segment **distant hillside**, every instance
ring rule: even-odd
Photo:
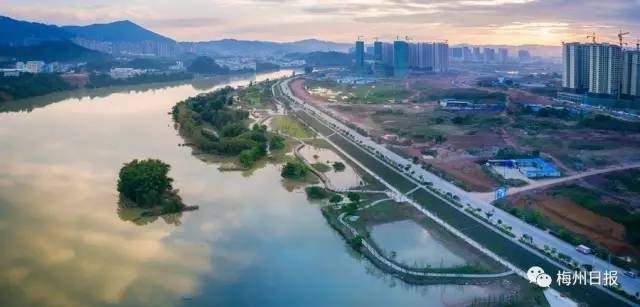
[[[284,43],[265,41],[253,41],[229,39],[201,42],[185,42],[180,44],[199,53],[215,54],[224,56],[235,55],[259,55],[276,54],[297,53],[295,52],[306,53],[316,51],[347,51],[352,44],[347,44],[323,41],[313,39]]]
[[[353,58],[353,54],[332,51],[326,52],[317,52],[303,53],[299,53],[287,54],[287,57],[295,59],[300,59],[305,60],[307,64],[313,66],[317,67],[338,66],[351,66]]]
[[[97,41],[122,42],[138,42],[145,41],[176,42],[171,39],[146,29],[130,21],[126,20],[102,24],[95,24],[84,26],[66,26],[60,27],[70,33],[74,37]]]
[[[8,17],[0,16],[0,45],[28,45],[40,43],[44,41],[59,40],[67,40],[71,38],[71,34],[64,30],[54,25],[48,25],[40,23],[23,21],[16,20]]]
[[[201,74],[225,74],[229,73],[229,69],[221,66],[216,63],[211,57],[201,56],[197,58],[188,66],[187,71],[192,73]]]
[[[467,46],[471,47],[490,48],[498,49],[499,48],[504,48],[508,49],[511,56],[517,56],[517,52],[520,50],[528,50],[532,56],[549,57],[561,57],[561,46],[537,45],[516,45],[518,46],[510,45],[484,45],[478,46],[463,44],[459,45],[454,45],[453,47]]]
[[[102,24],[95,24],[84,26],[59,26],[18,20],[7,17],[0,16],[0,45],[30,45],[53,40],[70,40],[76,38],[93,41],[114,42],[133,42],[152,41],[170,43],[175,43],[175,41],[169,38],[153,32],[142,27],[130,21],[119,21]]]
[[[20,46],[16,46],[0,45],[0,57],[5,58],[23,61],[34,60],[41,60],[46,62],[59,61],[63,62],[82,61],[90,61],[105,60],[111,57],[103,53],[91,50],[77,45],[69,41],[48,41],[36,45]]]

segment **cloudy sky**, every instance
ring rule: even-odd
[[[497,44],[535,44],[558,45],[562,41],[586,40],[585,36],[591,32],[596,32],[600,41],[617,41],[616,34],[620,28],[633,33],[628,39],[630,45],[635,45],[635,38],[640,36],[640,0],[410,0],[235,0],[231,1],[213,0],[91,0],[79,1],[57,0],[40,1],[26,0],[0,0],[0,14],[16,18],[56,24],[84,24],[129,19],[155,31],[181,41],[190,41],[229,38],[286,41],[311,38],[348,42],[360,35],[371,41],[378,36],[382,41],[405,35],[416,40],[448,39],[452,43]]]

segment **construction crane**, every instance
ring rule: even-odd
[[[631,33],[629,32],[622,32],[622,31],[621,29],[617,35],[619,40],[620,47],[624,46],[623,45],[623,38],[625,35],[629,35]]]
[[[591,35],[587,35],[586,37],[587,39],[591,38],[592,39],[592,43],[594,43],[595,45],[596,41],[596,33],[594,32],[593,31]]]
[[[365,36],[359,35],[357,37],[357,41],[361,41],[364,37]]]
[[[411,41],[413,39],[411,37],[407,36],[405,36],[405,40],[407,41]]]
[[[636,41],[636,51],[640,51],[640,38],[637,38]]]

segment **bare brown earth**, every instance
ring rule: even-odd
[[[464,149],[469,148],[478,151],[491,151],[497,149],[505,144],[500,134],[492,131],[479,132],[473,135],[458,134],[448,136],[446,144],[422,143],[416,143],[385,131],[384,127],[394,124],[389,122],[378,122],[372,119],[372,115],[377,111],[385,109],[400,110],[406,113],[417,113],[435,110],[435,105],[426,103],[416,104],[407,103],[403,104],[384,105],[346,104],[328,102],[322,98],[313,95],[306,91],[304,79],[293,80],[290,86],[294,95],[308,103],[318,106],[327,107],[346,122],[352,123],[365,129],[370,135],[380,137],[383,142],[393,145],[409,145],[400,147],[400,151],[406,156],[413,157],[419,157],[422,162],[429,164],[436,169],[446,173],[455,179],[462,182],[465,187],[473,191],[487,192],[492,190],[499,184],[483,172],[481,168],[476,162],[478,158],[467,153]],[[431,84],[445,87],[452,82],[450,78],[443,80],[425,77],[419,80],[423,82],[427,81]],[[423,159],[421,153],[422,149],[434,149],[438,151],[438,159]]]
[[[534,94],[520,89],[482,88],[476,85],[478,74],[464,73],[456,75],[428,75],[411,77],[402,83],[413,92],[410,97],[419,97],[421,91],[438,88],[475,88],[481,90],[505,92],[508,96],[505,111],[501,113],[479,112],[458,114],[441,110],[435,101],[427,101],[420,103],[368,104],[355,104],[330,102],[306,92],[304,79],[295,80],[291,86],[293,93],[309,103],[326,108],[343,121],[358,126],[383,143],[395,146],[396,152],[410,158],[418,157],[421,163],[432,166],[471,191],[488,192],[500,184],[485,173],[476,161],[492,157],[499,148],[510,147],[521,153],[539,151],[542,157],[554,163],[567,176],[584,170],[628,163],[638,160],[638,150],[640,146],[640,134],[634,134],[592,130],[578,127],[578,121],[520,115],[514,116],[509,112],[519,110],[518,105],[534,103],[548,105],[552,102],[549,97]],[[493,119],[499,120],[495,125],[487,124],[478,128],[453,125],[449,122],[453,116],[466,114],[486,120]],[[438,133],[446,137],[445,141],[437,143],[428,137],[419,138],[413,137],[412,126],[415,120],[423,125],[415,130],[420,134]],[[437,155],[432,158],[423,156],[422,151],[437,151]],[[437,117],[446,118],[442,125],[429,122]],[[596,144],[599,148],[591,149],[587,146]]]
[[[554,224],[560,225],[593,241],[596,242],[617,254],[640,254],[640,250],[625,241],[625,227],[608,218],[596,214],[574,203],[567,198],[547,195],[544,191],[539,190],[515,195],[508,201],[513,205],[520,208],[528,208],[537,211],[550,220]]]

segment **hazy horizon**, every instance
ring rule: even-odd
[[[242,0],[231,3],[215,0],[187,0],[177,3],[166,1],[156,3],[146,0],[86,1],[79,3],[63,0],[55,0],[45,3],[29,0],[3,0],[0,14],[19,19],[59,25],[82,25],[128,19],[158,33],[180,41],[202,41],[228,38],[285,42],[312,38],[337,42],[352,42],[361,34],[368,42],[377,38],[384,40],[408,36],[415,40],[447,40],[452,44],[507,45],[520,45],[529,44],[557,46],[563,41],[586,41],[587,33],[596,32],[600,42],[617,42],[616,34],[620,28],[631,33],[627,38],[629,45],[635,44],[635,38],[640,36],[640,20],[633,15],[640,10],[640,0],[587,1],[545,0],[456,0],[452,1],[388,0],[333,0],[323,1],[295,0],[285,2],[270,0]]]

